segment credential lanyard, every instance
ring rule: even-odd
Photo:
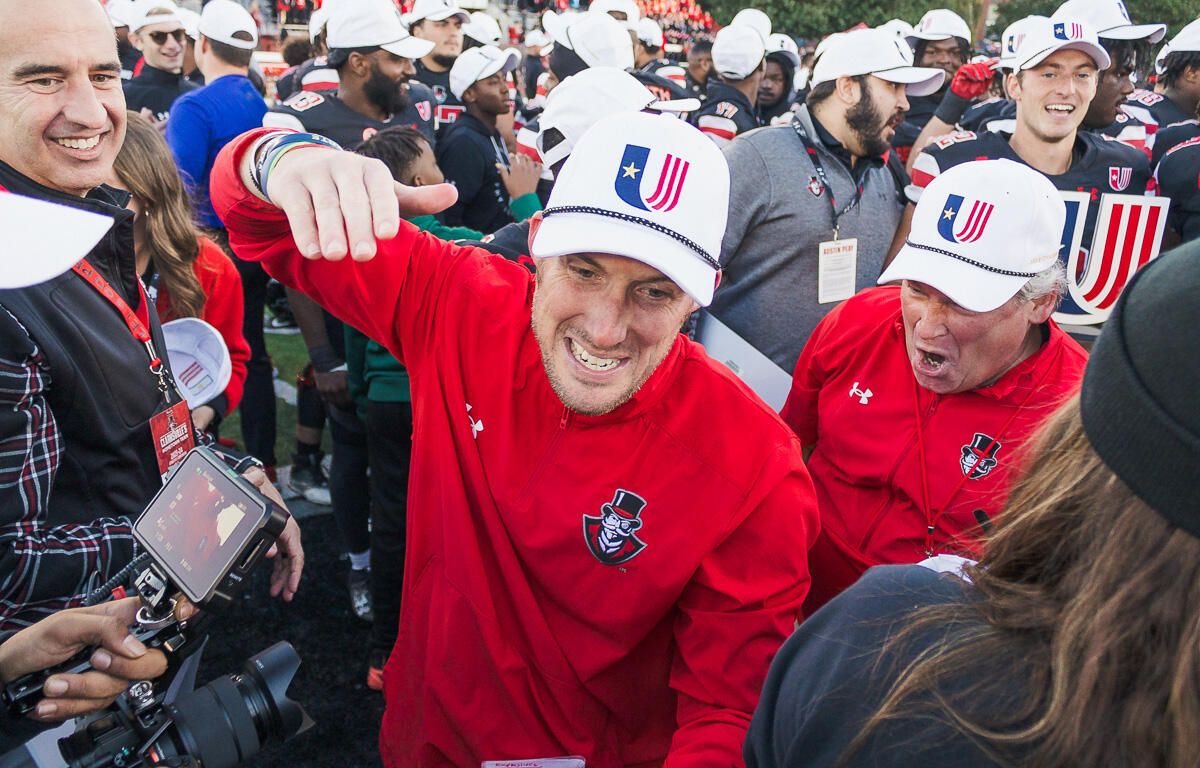
[[[124,300],[107,281],[85,258],[76,263],[72,269],[119,311],[133,337],[143,344],[149,358],[149,370],[157,377],[157,385],[167,406],[171,405],[170,393],[172,388],[165,366],[154,345],[153,339],[148,328],[149,322],[148,299],[139,279],[138,283],[142,300],[137,311],[132,310]]]
[[[855,196],[846,207],[839,212],[833,188],[829,181],[818,151],[800,120],[799,115],[794,115],[791,121],[791,126],[804,146],[817,175],[815,181],[819,180],[824,192],[827,192],[833,215],[833,240],[839,240],[839,219],[858,205],[863,193],[863,183],[857,183]]]

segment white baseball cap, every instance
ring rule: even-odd
[[[480,11],[470,13],[470,21],[462,27],[464,34],[474,40],[487,45],[499,45],[502,39],[502,35],[499,23],[493,16]]]
[[[668,101],[660,100],[631,74],[614,68],[600,67],[586,69],[563,80],[548,96],[545,109],[539,118],[538,150],[546,167],[553,166],[571,154],[574,147],[592,125],[611,115],[651,110],[676,113],[693,111],[700,108],[700,100],[691,98]],[[554,128],[563,136],[563,140],[549,148],[543,148],[543,135]]]
[[[0,289],[17,289],[44,282],[60,275],[86,255],[112,227],[113,219],[108,216],[6,192],[0,192],[0,226],[5,232],[7,255],[3,257],[4,266],[0,273]],[[32,259],[28,254],[38,254]]]
[[[930,10],[924,14],[912,32],[907,35],[907,42],[914,47],[918,41],[940,41],[952,38],[958,38],[970,44],[973,36],[967,24],[963,18],[952,10],[943,8]]]
[[[199,30],[200,14],[187,8],[179,7],[176,12],[182,22],[187,36],[193,41],[197,41],[199,36]]]
[[[486,45],[467,50],[458,56],[449,72],[449,87],[455,97],[461,99],[464,92],[475,83],[502,71],[508,73],[515,69],[520,59],[520,54],[514,49],[503,50],[491,45]]]
[[[1119,0],[1067,0],[1050,16],[1054,20],[1081,20],[1088,23],[1096,32],[1098,37],[1119,40],[1148,40],[1151,44],[1160,42],[1166,34],[1166,24],[1133,24],[1123,1]]]
[[[177,12],[178,8],[175,3],[170,0],[140,0],[133,3],[127,20],[131,32],[136,32],[145,27],[151,25],[165,23],[174,23],[182,27],[183,23]]]
[[[558,176],[540,225],[531,241],[531,254],[536,260],[579,253],[609,253],[634,259],[659,270],[702,306],[710,305],[719,272],[718,257],[726,225],[729,199],[729,171],[722,152],[705,135],[683,121],[668,115],[628,113],[610,116],[596,123],[580,140]]]
[[[1017,54],[1029,28],[1033,25],[1047,21],[1048,17],[1037,15],[1030,15],[1017,20],[1005,28],[1001,37],[1001,51],[998,64],[998,68],[1012,71],[1016,69]]]
[[[888,30],[900,38],[906,40],[914,32],[914,27],[906,21],[896,18],[888,21],[881,25],[880,28]]]
[[[718,32],[713,42],[712,51],[713,69],[722,76],[730,80],[742,80],[754,73],[761,65],[766,53],[765,41],[754,28],[744,25],[739,26],[731,24]]]
[[[404,24],[409,27],[422,20],[443,21],[456,16],[462,19],[464,25],[470,21],[470,14],[458,6],[456,0],[416,0],[411,12],[403,17]]]
[[[253,49],[257,46],[258,38],[257,26],[249,12],[240,4],[231,0],[209,0],[200,14],[199,32],[209,39],[242,49]],[[248,35],[250,39],[243,39]]]
[[[545,32],[539,29],[533,29],[526,33],[524,37],[524,45],[528,48],[536,47],[540,48],[550,44],[550,38]]]
[[[831,36],[824,41],[825,46],[814,66],[811,85],[815,86],[844,76],[873,75],[889,82],[906,84],[907,95],[920,96],[932,94],[940,88],[946,73],[938,68],[917,67],[913,65],[913,52],[906,42],[889,30],[880,27],[856,30]]]
[[[625,27],[614,18],[605,13],[588,13],[571,16],[559,15],[549,11],[543,15],[543,25],[555,43],[573,51],[590,67],[606,66],[629,70],[634,64],[632,42]]]
[[[614,12],[623,13],[627,17],[624,21],[614,18],[629,30],[636,32],[638,23],[641,17],[640,10],[634,0],[594,0],[588,8],[588,13],[610,14]]]
[[[326,26],[326,42],[329,50],[378,47],[400,57],[411,59],[419,59],[433,50],[435,43],[412,36],[403,23],[394,5],[388,0],[340,0],[330,13]]]
[[[782,56],[790,61],[795,68],[800,66],[799,48],[793,38],[788,35],[781,33],[772,33],[768,39],[766,47],[766,54],[768,57],[773,56]]]
[[[1165,69],[1165,59],[1171,52],[1189,52],[1200,51],[1200,17],[1184,27],[1166,44],[1162,47],[1155,59],[1156,70],[1161,74]]]
[[[188,317],[163,323],[161,327],[171,369],[175,379],[187,401],[189,408],[194,409],[212,400],[223,392],[231,379],[232,371],[231,357],[227,345],[217,329],[203,320]]]
[[[1107,69],[1111,63],[1109,55],[1100,43],[1093,27],[1085,21],[1036,17],[1026,26],[1024,38],[1020,43],[1012,60],[1014,70],[1026,70],[1037,66],[1051,55],[1061,50],[1079,50],[1091,57],[1099,70]]]
[[[765,45],[772,32],[772,22],[766,13],[756,8],[744,8],[737,13],[730,22],[730,26],[747,26],[758,32]]]
[[[664,33],[658,23],[653,18],[645,17],[638,22],[636,31],[638,39],[645,45],[651,47],[660,48],[664,45],[665,39]]]
[[[321,7],[313,10],[310,15],[308,25],[308,29],[309,41],[313,40],[324,32],[330,13],[330,4],[327,0]]]
[[[973,312],[992,312],[1016,295],[1029,279],[1056,263],[1067,212],[1062,197],[1046,176],[1024,164],[1005,159],[968,162],[951,168],[937,176],[925,189],[914,211],[908,239],[879,279],[879,285],[908,279],[930,285],[950,298],[955,304]]]

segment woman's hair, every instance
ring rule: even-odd
[[[193,268],[199,249],[191,205],[172,153],[158,130],[137,113],[129,110],[125,141],[115,161],[114,168],[123,185],[139,200],[145,220],[146,234],[142,247],[150,250],[151,259],[170,297],[172,317],[200,317],[206,297]]]
[[[1200,539],[1174,526],[1140,500],[1103,463],[1086,439],[1077,396],[1063,407],[1042,430],[980,562],[967,570],[979,599],[918,609],[885,648],[884,657],[905,658],[905,644],[932,631],[943,640],[922,651],[903,669],[882,704],[844,754],[844,762],[865,745],[872,732],[890,721],[917,722],[924,715],[940,717],[1001,761],[1013,755],[1022,766],[1194,766],[1200,753]],[[1006,673],[982,675],[980,668],[1006,666]]]

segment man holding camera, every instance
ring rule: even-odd
[[[491,765],[489,761],[522,760],[531,765],[583,765],[610,768],[630,765],[735,766],[768,661],[793,626],[810,581],[805,554],[817,535],[814,494],[798,442],[772,410],[678,330],[697,306],[709,304],[719,278],[718,254],[728,206],[728,171],[720,151],[702,134],[671,116],[636,113],[607,117],[582,136],[560,172],[546,210],[531,223],[530,246],[538,271],[421,233],[398,218],[441,210],[455,200],[448,185],[410,188],[394,183],[382,164],[322,146],[320,137],[264,131],[247,134],[225,149],[214,173],[213,199],[237,250],[387,346],[411,373],[415,429],[409,500],[408,545],[398,640],[383,674],[387,703],[380,740],[385,766]]]
[[[0,553],[0,629],[15,629],[60,609],[81,604],[90,585],[105,582],[132,560],[136,552],[129,525],[161,485],[163,448],[188,420],[163,356],[166,349],[153,305],[146,300],[135,270],[131,213],[123,208],[126,197],[103,185],[124,139],[126,112],[116,48],[109,19],[95,0],[46,0],[35,14],[20,0],[0,0],[0,185],[8,191],[110,216],[115,227],[73,270],[33,287],[0,291]],[[292,521],[279,540],[284,557],[277,559],[271,591],[292,598],[304,563],[298,529]],[[35,254],[8,254],[9,259],[37,258]],[[258,485],[266,487],[265,475],[255,474]]]

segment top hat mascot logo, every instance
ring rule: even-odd
[[[611,502],[601,505],[601,516],[583,516],[583,527],[585,540],[590,551],[599,562],[608,565],[617,565],[627,562],[642,551],[647,545],[635,534],[644,526],[640,516],[647,502],[636,494],[622,489],[617,489]]]

